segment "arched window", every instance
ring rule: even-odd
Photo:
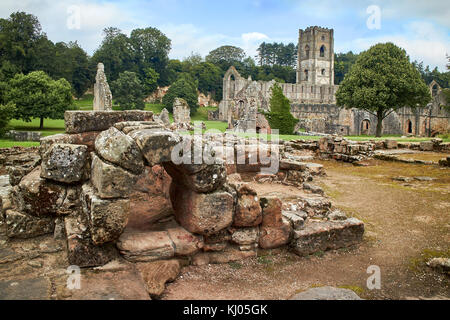
[[[306,59],[309,59],[310,55],[310,48],[307,44],[305,47],[305,55]]]
[[[322,45],[320,49],[320,57],[325,57],[325,51],[326,49],[324,45]]]
[[[322,69],[321,72],[322,75],[324,76],[326,72],[325,69]]]
[[[308,81],[308,72],[307,68],[304,72],[305,76],[305,81]]]
[[[432,97],[435,97],[437,95],[438,89],[437,85],[435,84],[432,88]]]

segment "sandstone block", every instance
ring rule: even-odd
[[[115,166],[105,162],[93,153],[92,156],[91,181],[99,193],[97,194],[102,198],[119,198],[128,197],[133,189],[139,176],[133,174],[128,171],[121,168],[122,167]]]
[[[108,129],[118,122],[127,121],[153,121],[153,114],[151,111],[131,110],[127,110],[125,111],[66,111],[64,115],[66,129],[66,133],[77,133],[95,131],[103,131]]]
[[[252,228],[248,228],[236,229],[232,234],[232,241],[237,244],[240,245],[248,245],[259,242],[258,241],[259,233],[259,229],[256,227]]]
[[[158,297],[164,292],[166,283],[172,281],[176,279],[181,270],[180,264],[178,260],[168,260],[164,261],[158,261],[146,263],[138,263],[137,268],[141,274],[144,281],[146,285],[147,290],[151,297]]]
[[[172,150],[177,144],[181,142],[180,137],[176,134],[172,132],[166,131],[160,131],[149,129],[144,129],[140,130],[136,130],[130,133],[130,135],[136,142],[142,153],[149,164],[151,166],[165,162],[171,161],[172,154]]]
[[[174,245],[175,255],[179,255],[186,256],[191,255],[195,253],[203,247],[203,240],[201,236],[197,236],[192,234],[180,226],[176,228],[171,228],[167,230],[168,234]]]
[[[233,197],[230,193],[223,191],[218,191],[208,194],[201,194],[174,184],[171,190],[171,198],[177,221],[187,230],[191,232],[206,235],[213,234],[231,225],[234,211],[234,201]]]
[[[142,155],[136,143],[132,138],[113,127],[99,134],[95,141],[95,148],[98,155],[103,159],[121,167],[131,171],[136,174],[140,174],[144,168],[144,164]]]
[[[364,224],[360,220],[353,218],[342,221],[326,221],[318,222],[312,221],[309,223],[301,230],[294,231],[294,239],[291,244],[295,253],[302,256],[311,254],[318,251],[323,251],[331,249],[337,249],[350,246],[359,243],[362,239],[364,232]]]
[[[66,187],[62,185],[48,181],[48,180],[41,178],[41,168],[37,167],[22,179],[19,185],[14,188],[12,200],[16,207],[28,214],[35,216],[56,215],[58,214],[58,210],[63,203],[66,196]]]
[[[237,187],[238,198],[236,208],[236,212],[234,217],[233,226],[240,227],[247,227],[256,226],[262,223],[262,211],[259,199],[255,191],[245,184],[242,184]]]
[[[88,149],[85,145],[65,144],[61,144],[55,143],[50,147],[48,151],[43,154],[41,165],[41,177],[59,182],[68,183],[78,182],[86,179],[89,174],[88,167],[89,169],[88,160]]]
[[[167,231],[150,231],[148,232],[127,232],[122,234],[117,242],[117,246],[121,254],[128,260],[134,262],[148,262],[157,260],[170,258],[174,256],[175,250],[172,242]]]
[[[93,189],[90,185],[86,184],[82,186],[82,194],[81,194],[84,212],[89,215],[89,221],[92,240],[97,245],[112,241],[118,239],[127,224],[129,212],[129,199],[124,199],[104,200],[96,196]]]
[[[50,218],[40,218],[31,216],[24,213],[11,210],[6,210],[5,215],[6,233],[9,238],[30,238],[50,233],[52,233],[54,229],[54,219]]]

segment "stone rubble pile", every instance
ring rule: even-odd
[[[212,263],[223,263],[256,256],[258,248],[271,249],[288,245],[300,256],[323,250],[334,249],[355,244],[362,240],[364,226],[362,222],[333,211],[329,200],[323,196],[323,190],[311,184],[313,176],[325,174],[321,165],[283,157],[275,146],[266,143],[244,144],[239,136],[231,135],[223,141],[216,135],[208,135],[197,138],[170,130],[160,121],[155,121],[152,113],[143,111],[68,111],[65,115],[67,133],[41,138],[41,146],[33,159],[18,159],[8,162],[16,169],[10,170],[10,192],[2,197],[2,217],[5,223],[7,236],[11,238],[28,238],[50,233],[67,238],[67,256],[70,264],[85,267],[101,266],[120,256],[133,263],[152,263],[159,260],[178,260],[197,265]],[[289,208],[277,197],[259,197],[256,191],[247,183],[242,182],[239,173],[253,173],[258,178],[304,187],[308,192]],[[156,279],[160,268],[178,269],[169,263],[145,271],[147,279]],[[200,155],[203,161],[195,162],[197,144],[191,142],[201,142]],[[275,162],[277,173],[266,172]],[[173,279],[173,272],[167,272],[167,279]],[[148,291],[159,292],[160,288],[153,288]]]

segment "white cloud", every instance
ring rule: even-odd
[[[369,49],[374,44],[379,43],[392,42],[401,48],[405,49],[411,60],[423,61],[425,65],[430,65],[433,69],[435,65],[442,71],[446,71],[446,55],[450,53],[450,45],[449,36],[439,29],[435,27],[431,23],[422,21],[414,21],[405,25],[402,31],[400,29],[398,34],[375,36],[377,37],[358,38],[349,42],[340,44],[338,48],[347,48],[343,51],[353,50],[357,52]]]

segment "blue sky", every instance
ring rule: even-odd
[[[149,1],[139,0],[125,1],[69,0],[56,1],[48,0],[1,0],[0,5],[0,17],[5,18],[15,11],[20,10],[35,14],[39,19],[45,32],[52,41],[77,41],[91,55],[101,42],[103,28],[110,26],[118,27],[128,34],[132,29],[150,26],[158,28],[172,40],[172,50],[169,57],[182,59],[194,52],[204,56],[210,51],[224,44],[240,46],[251,56],[256,55],[256,49],[262,41],[292,42],[297,43],[298,29],[304,29],[309,26],[316,25],[335,29],[335,52],[360,51],[365,50],[375,43],[391,41],[406,49],[412,60],[421,60],[432,67],[436,66],[443,71],[446,63],[445,55],[450,53],[450,6],[443,0],[414,1],[410,0],[341,0],[220,0],[157,0]],[[368,28],[367,21],[371,16],[366,9],[375,4],[380,10],[381,28]],[[79,28],[68,28],[68,21],[75,21],[73,12],[79,12]]]

